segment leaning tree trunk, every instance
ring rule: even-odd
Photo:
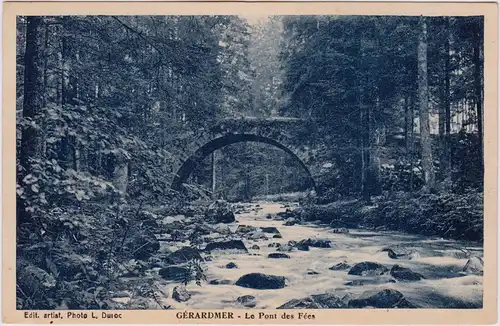
[[[24,72],[24,85],[23,120],[34,120],[41,111],[43,104],[43,89],[44,85],[43,76],[44,59],[42,41],[43,43],[43,18],[38,16],[29,16],[27,19],[26,42],[26,48],[24,60],[25,69]],[[19,163],[23,169],[19,174],[17,182],[22,186],[24,177],[30,173],[30,168],[32,161],[42,157],[42,142],[39,133],[33,124],[27,123],[23,125],[21,138]],[[25,208],[26,202],[19,201],[17,206],[18,214],[18,224],[30,220],[30,214]]]
[[[432,145],[432,141],[430,135],[428,99],[428,83],[427,60],[427,26],[425,17],[420,17],[419,22],[419,26],[420,30],[419,34],[418,51],[418,90],[419,102],[420,124],[421,152],[422,166],[424,174],[424,190],[427,191],[434,189],[435,183],[435,176],[433,164]]]

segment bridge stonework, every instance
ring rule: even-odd
[[[240,142],[257,142],[269,144],[282,150],[294,158],[310,177],[310,184],[308,188],[315,188],[315,178],[319,173],[314,157],[314,149],[321,145],[317,133],[316,124],[311,120],[284,117],[262,118],[245,117],[228,119],[223,120],[208,130],[201,130],[185,141],[191,142],[181,147],[186,148],[174,163],[174,174],[171,188],[180,192],[183,184],[187,182],[192,171],[196,169],[211,153],[228,145]]]

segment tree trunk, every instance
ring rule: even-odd
[[[445,91],[444,101],[445,111],[445,124],[444,153],[442,163],[444,166],[443,178],[451,182],[451,148],[450,144],[451,122],[451,105],[450,96],[451,98],[450,89],[450,47],[451,37],[450,18],[446,16],[445,21],[446,34],[445,47]]]
[[[432,141],[430,135],[430,133],[428,99],[428,83],[427,60],[427,29],[426,18],[421,16],[419,22],[420,27],[418,49],[418,88],[420,121],[421,155],[425,186],[424,187],[424,191],[430,191],[434,189],[435,183],[435,178],[432,153]]]
[[[446,157],[446,133],[445,129],[446,123],[446,98],[449,96],[446,92],[444,82],[443,85],[440,85],[442,88],[440,92],[440,98],[441,96],[440,102],[438,107],[439,135],[439,143],[440,165],[440,171],[438,178],[443,181],[446,177],[445,176],[446,163],[445,165]]]
[[[410,111],[409,98],[407,95],[404,99],[404,104],[405,116],[404,114],[405,121],[404,128],[405,146],[405,150],[407,157],[409,153],[410,143],[410,131],[411,133],[410,126],[410,122],[412,118],[412,115],[410,115]]]
[[[449,17],[443,17],[443,32],[444,38],[441,56],[444,58],[444,65],[442,74],[444,83],[440,84],[441,91],[440,94],[441,98],[439,108],[439,152],[440,162],[439,179],[442,181],[447,181],[446,184],[449,183],[451,174],[449,149],[449,124],[450,102],[450,79],[449,71],[450,57],[449,41],[450,43],[449,28]]]
[[[42,43],[43,37],[43,29],[42,31],[43,18],[38,16],[29,16],[27,19],[26,42],[26,48],[24,60],[25,67],[24,74],[24,89],[23,112],[23,119],[34,119],[41,111],[43,104],[43,89],[44,85],[43,78],[43,70],[44,60]],[[22,181],[26,175],[30,173],[30,167],[33,159],[40,159],[42,156],[42,145],[41,138],[37,129],[30,124],[23,124],[20,149],[20,164],[23,169],[19,174],[17,182],[23,186]],[[25,203],[21,201],[17,204],[18,214],[18,223],[30,220],[30,214],[26,210]]]
[[[67,34],[69,32],[69,28],[68,24],[67,17],[64,17],[62,21],[63,30],[62,45],[62,56],[63,70],[62,77],[63,87],[62,96],[63,100],[63,104],[68,104],[75,105],[77,96],[77,79],[73,70],[72,64],[73,60],[73,54],[76,50],[74,47],[75,45],[73,41]]]
[[[250,200],[251,198],[251,193],[250,186],[251,188],[250,181],[250,171],[249,166],[245,165],[244,176],[244,199],[246,200]]]
[[[370,193],[368,185],[368,170],[370,157],[368,148],[369,144],[370,134],[368,119],[369,112],[368,111],[363,97],[362,86],[362,79],[360,75],[363,58],[362,40],[358,39],[357,45],[358,69],[356,92],[357,101],[357,105],[359,112],[359,131],[358,144],[360,151],[360,187],[359,187],[362,199],[367,202],[370,202]]]
[[[409,101],[407,115],[409,131],[408,135],[409,139],[407,155],[407,159],[409,160],[410,164],[410,174],[409,191],[413,191],[414,173],[413,171],[414,167],[414,159],[415,155],[414,154],[415,139],[414,116],[414,107],[416,100],[415,101],[416,94],[412,91],[409,96]]]
[[[360,113],[359,118],[359,124],[361,128],[359,139],[360,153],[360,177],[361,175],[360,182],[360,187],[361,193],[363,200],[367,201],[371,200],[366,186],[367,174],[367,164],[366,151],[365,146],[366,148],[365,139],[365,114],[363,106],[360,103],[359,108]]]
[[[211,156],[211,160],[212,176],[211,188],[212,190],[212,199],[214,200],[218,199],[216,197],[216,152],[214,151]]]
[[[45,23],[44,30],[44,53],[43,74],[43,105],[44,107],[47,103],[47,99],[48,73],[48,65],[49,49],[48,44],[49,46],[49,26]]]
[[[483,166],[483,121],[482,88],[482,68],[481,51],[483,35],[483,31],[481,27],[481,21],[477,20],[476,22],[474,37],[473,57],[474,71],[474,90],[477,118],[478,135],[479,141],[479,146],[480,158],[481,166]]]
[[[368,140],[369,147],[368,156],[369,154],[368,163],[368,177],[367,179],[369,195],[374,196],[381,194],[380,167],[380,149],[385,133],[385,129],[382,123],[375,118],[381,113],[380,99],[378,94],[375,99],[374,110],[372,105],[368,106],[367,112]],[[376,92],[379,92],[378,87]]]
[[[68,17],[63,17],[62,20],[63,31],[62,42],[62,63],[61,86],[61,93],[62,105],[75,105],[76,93],[76,80],[72,71],[72,59],[73,43],[67,35],[69,29],[68,24]],[[76,162],[77,150],[77,144],[74,136],[65,135],[67,136],[62,137],[59,153],[59,159],[65,169],[78,169],[78,163]]]

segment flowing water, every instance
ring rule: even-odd
[[[341,294],[350,293],[355,297],[368,289],[380,288],[391,288],[402,292],[409,302],[424,308],[480,308],[482,304],[482,276],[474,275],[464,275],[460,273],[467,261],[463,249],[473,251],[475,255],[482,256],[482,248],[461,242],[388,231],[351,230],[345,234],[335,234],[330,227],[311,224],[286,226],[283,221],[267,219],[266,215],[280,212],[286,209],[279,203],[259,203],[260,208],[245,214],[237,214],[235,223],[229,226],[234,231],[239,224],[260,227],[276,227],[282,235],[282,239],[254,240],[243,240],[250,253],[223,253],[212,255],[213,259],[204,263],[208,280],[218,279],[231,281],[231,285],[213,285],[203,282],[201,287],[190,283],[187,288],[192,297],[186,302],[180,303],[167,296],[162,300],[176,309],[206,309],[239,308],[236,300],[239,296],[251,295],[256,297],[257,304],[255,308],[273,309],[292,299],[300,299],[310,295],[331,292]],[[333,271],[329,267],[344,260],[350,265],[365,261],[378,262],[390,269],[394,264],[398,264],[422,275],[426,278],[420,281],[373,284],[375,279],[380,282],[385,277],[365,277],[347,274],[348,270]],[[290,259],[271,259],[266,256],[277,249],[267,245],[276,242],[286,244],[290,240],[300,241],[308,238],[324,238],[332,241],[333,248],[312,248],[308,251],[289,252]],[[260,290],[241,287],[234,284],[242,275],[255,272],[282,276],[286,277],[286,285],[283,289],[269,290]],[[380,249],[394,245],[416,249],[421,257],[414,260],[396,260],[389,258],[388,252]],[[364,280],[362,285],[345,285],[352,280]],[[230,262],[235,263],[239,268],[229,269],[224,266]],[[261,249],[255,250],[249,249],[256,243]]]

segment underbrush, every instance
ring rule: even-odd
[[[146,181],[137,177],[129,185],[129,196],[122,195],[109,180],[99,177],[95,177],[86,172],[62,169],[55,160],[34,162],[21,184],[17,184],[17,201],[16,294],[17,309],[165,309],[156,299],[154,280],[148,275],[160,246],[155,234],[163,233],[158,221],[163,217],[181,215],[192,217],[201,213],[199,206],[186,204],[191,196],[170,191],[164,184]],[[138,298],[130,305],[126,306],[111,299],[120,292],[127,291]],[[168,232],[173,239],[184,231],[176,229]],[[134,284],[124,283],[124,276],[136,277]],[[148,183],[148,188],[139,182]],[[151,298],[147,303],[144,297]]]
[[[469,240],[479,242],[483,240],[483,194],[473,190],[460,194],[453,193],[433,194],[399,192],[375,198],[369,207],[359,200],[346,200],[323,205],[311,205],[305,206],[301,214],[302,219],[310,221],[320,220],[324,223],[329,223],[334,227],[348,227],[352,228],[359,227],[394,230],[423,235],[438,236],[445,238]]]
[[[152,210],[153,206],[137,202],[133,204],[120,200],[106,202],[108,203],[80,202],[79,206],[69,206],[47,210],[44,215],[35,218],[18,226],[17,237],[18,241],[16,266],[17,276],[16,289],[17,309],[168,309],[157,298],[162,297],[154,277],[150,272],[160,245],[155,235],[162,228],[158,223],[162,216],[172,213],[171,205],[165,206],[165,212]],[[128,292],[132,299],[127,305],[117,302],[112,298],[124,292]],[[186,215],[195,215],[195,208],[183,205]],[[132,285],[128,280],[129,276],[135,279]]]
[[[115,203],[108,206],[82,204],[79,208],[53,209],[37,221],[24,223],[18,227],[17,267],[17,309],[114,309],[119,307],[112,304],[111,296],[114,292],[124,289],[117,277],[130,271],[130,262],[143,251],[135,249],[130,240],[152,231],[148,216],[138,207],[133,208]],[[142,237],[143,242],[150,241],[150,245],[144,245],[143,250],[153,245],[153,238]],[[133,270],[140,270],[134,266]]]

